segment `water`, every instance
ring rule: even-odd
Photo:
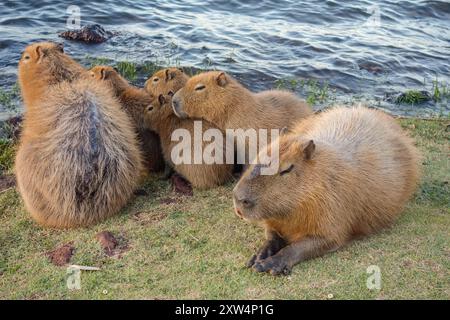
[[[328,82],[331,94],[339,102],[359,100],[388,110],[395,114],[431,115],[440,113],[449,114],[450,108],[447,101],[433,102],[418,106],[398,105],[384,100],[385,96],[411,89],[430,89],[432,80],[437,76],[440,82],[450,84],[450,1],[405,1],[354,1],[323,0],[311,1],[295,0],[282,2],[273,0],[229,1],[198,0],[180,1],[107,1],[96,3],[89,1],[75,1],[81,10],[81,25],[98,22],[108,30],[118,31],[119,35],[103,44],[93,45],[64,41],[66,51],[82,62],[88,56],[109,58],[115,61],[126,60],[136,62],[159,61],[163,64],[178,64],[187,67],[227,70],[254,91],[276,87],[277,79],[316,79],[321,83]],[[72,2],[50,0],[14,1],[2,0],[0,4],[0,88],[8,89],[16,82],[17,62],[24,47],[31,42],[43,40],[62,41],[56,33],[66,30],[67,8]],[[294,88],[299,94],[305,96],[305,89],[299,86]],[[142,76],[137,82],[142,83]]]

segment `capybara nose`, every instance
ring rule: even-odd
[[[255,203],[253,200],[248,197],[242,196],[244,195],[234,194],[234,198],[237,204],[247,209],[254,207]]]
[[[182,107],[182,103],[178,94],[177,92],[173,97],[172,100],[172,108],[176,116],[182,119],[184,119],[188,118],[188,115],[184,112]]]

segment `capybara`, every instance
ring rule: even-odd
[[[264,91],[256,94],[247,89],[229,75],[219,71],[211,71],[196,75],[189,79],[183,88],[176,93],[172,100],[175,114],[181,118],[192,118],[205,119],[223,130],[228,129],[246,129],[250,128],[257,129],[280,129],[286,127],[290,128],[296,122],[312,114],[312,109],[303,101],[290,92],[277,90]]]
[[[181,68],[170,67],[170,68],[162,69],[156,72],[146,81],[145,85],[145,89],[156,97],[157,97],[161,94],[166,95],[172,95],[184,86],[189,78],[184,72]]]
[[[117,101],[108,87],[90,78],[85,70],[63,52],[61,47],[53,43],[36,43],[26,48],[19,62],[19,82],[25,104],[23,128],[15,164],[18,186],[26,207],[36,221],[44,226],[60,228],[78,227],[91,225],[117,213],[129,200],[142,174],[142,158],[132,123]]]
[[[157,71],[147,82],[146,89],[155,96],[154,102],[149,107],[146,114],[147,118],[147,124],[157,132],[160,136],[164,156],[166,160],[173,168],[177,172],[189,181],[195,187],[201,189],[209,188],[223,184],[232,178],[233,166],[225,164],[174,164],[171,154],[173,149],[178,143],[177,141],[172,141],[172,133],[177,129],[187,130],[190,136],[194,138],[194,121],[190,119],[180,119],[174,115],[171,105],[171,96],[184,86],[189,78],[184,72],[177,68],[168,68]],[[202,134],[207,130],[215,127],[203,120],[202,122]],[[202,148],[204,149],[210,143],[202,142]],[[192,144],[191,154],[193,155],[194,149],[194,140]],[[225,151],[223,148],[223,154],[225,157]],[[156,77],[159,80],[155,81]]]
[[[99,81],[103,81],[111,87],[115,95],[124,109],[131,118],[135,126],[140,146],[143,154],[145,167],[151,172],[156,172],[164,169],[164,160],[162,154],[159,137],[156,133],[148,129],[144,120],[144,113],[151,99],[151,95],[143,89],[138,88],[128,83],[113,67],[107,66],[96,66],[90,69],[90,75],[95,79]]]
[[[236,214],[244,219],[262,224],[266,229],[267,240],[257,254],[249,261],[248,266],[259,272],[269,272],[273,274],[286,274],[297,263],[338,249],[356,237],[370,235],[389,225],[396,219],[415,190],[420,176],[420,156],[412,141],[402,130],[393,118],[380,111],[363,108],[350,108],[338,107],[301,121],[293,130],[279,137],[279,169],[276,175],[260,175],[263,164],[251,165],[233,190],[233,197]],[[268,153],[276,149],[274,144],[266,146]]]

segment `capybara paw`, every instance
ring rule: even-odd
[[[286,275],[290,274],[291,270],[291,268],[284,260],[271,257],[268,258],[264,260],[259,260],[254,263],[253,268],[255,271],[260,272],[268,272],[273,275]]]
[[[253,267],[253,266],[255,263],[257,259],[257,255],[255,255],[257,254],[253,255],[251,259],[246,263],[246,267],[249,268]]]

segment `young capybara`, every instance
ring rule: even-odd
[[[276,275],[288,273],[295,264],[340,248],[354,238],[372,234],[389,225],[396,219],[415,190],[419,179],[420,156],[412,141],[392,118],[380,111],[363,108],[349,108],[337,107],[300,122],[292,131],[279,137],[279,169],[277,175],[261,175],[262,164],[251,165],[233,190],[233,197],[236,214],[244,219],[262,224],[265,228],[267,240],[257,254],[249,261],[248,266],[259,272],[269,272]],[[275,145],[268,145],[266,151],[276,150]]]
[[[148,88],[155,96],[155,98],[148,108],[146,114],[148,125],[160,135],[161,143],[164,157],[174,170],[185,178],[195,187],[201,189],[211,188],[225,183],[232,178],[233,170],[233,165],[227,164],[219,164],[215,163],[209,164],[204,163],[200,164],[174,164],[171,153],[174,147],[180,143],[177,141],[172,141],[172,133],[178,129],[187,130],[191,138],[194,137],[194,121],[190,119],[180,119],[174,115],[171,105],[171,96],[181,88],[188,78],[184,73],[177,72],[173,77],[160,76],[179,69],[173,68],[158,71],[149,79],[148,83],[153,83],[154,77],[159,77],[158,85]],[[206,121],[201,121],[202,125],[202,135],[207,129],[215,128]],[[191,155],[195,153],[194,144],[192,140],[191,149]],[[203,151],[210,143],[202,142],[202,147]],[[222,154],[225,156],[225,149]]]
[[[172,95],[180,89],[185,85],[189,78],[184,72],[181,68],[170,67],[172,68],[162,69],[156,72],[146,81],[145,85],[145,89],[156,97],[157,97],[161,94],[165,95],[169,95],[172,91]]]
[[[162,154],[159,137],[156,133],[148,129],[144,120],[144,113],[151,99],[151,95],[144,90],[130,85],[113,67],[107,66],[96,66],[90,69],[90,76],[99,81],[103,81],[111,87],[115,95],[118,99],[123,108],[131,118],[132,122],[134,123],[141,149],[143,154],[145,167],[151,172],[156,172],[164,169],[164,160]]]
[[[67,228],[91,225],[117,213],[129,200],[142,174],[142,159],[132,123],[107,86],[90,79],[86,71],[64,53],[61,47],[52,43],[36,43],[26,48],[19,62],[19,82],[25,104],[25,111],[22,133],[15,164],[18,187],[27,209],[35,220],[44,226],[60,228]]]
[[[175,94],[172,100],[175,114],[181,118],[192,118],[205,119],[223,130],[228,129],[246,129],[250,128],[257,129],[280,129],[285,127],[289,128],[298,121],[312,114],[312,109],[303,101],[290,92],[277,90],[264,91],[256,94],[247,89],[226,73],[217,71],[212,71],[199,74],[189,79],[184,87]]]

